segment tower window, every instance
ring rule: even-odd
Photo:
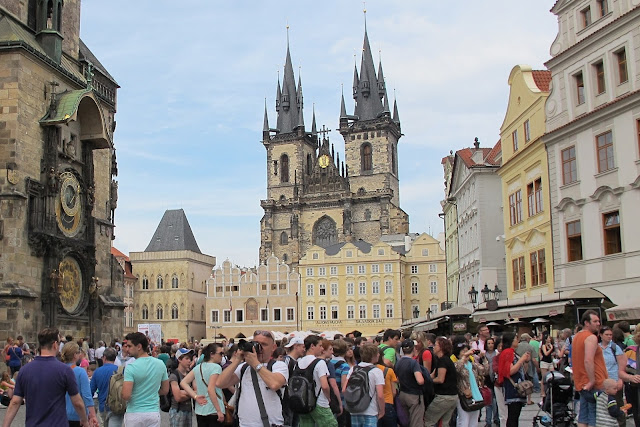
[[[280,178],[282,183],[288,183],[289,181],[289,159],[287,155],[283,154],[280,159]]]
[[[311,154],[307,154],[307,165],[306,172],[307,170],[307,175],[311,175],[312,167],[312,161]]]
[[[396,148],[394,144],[392,142],[391,147],[391,156],[392,172],[397,175],[397,161]]]
[[[372,171],[372,147],[370,143],[366,143],[361,146],[361,166],[362,172]]]
[[[283,245],[287,245],[288,243],[288,237],[287,233],[283,231],[280,236],[280,244]]]

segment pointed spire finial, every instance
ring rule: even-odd
[[[315,115],[315,103],[313,103],[312,106],[312,112],[313,110],[312,117],[312,127],[311,132],[313,136],[317,136],[316,118]]]
[[[347,116],[344,98],[344,91],[342,86],[341,104],[340,111],[340,118],[344,118]]]
[[[366,12],[367,12],[366,7],[366,1],[363,1],[363,9],[364,19],[365,33],[367,29]]]
[[[268,116],[267,111],[267,100],[265,96],[265,104],[264,115],[263,132],[269,132]]]

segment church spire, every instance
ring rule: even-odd
[[[399,124],[400,122],[397,105],[397,102],[394,98],[394,105],[393,118],[392,118],[395,123],[396,121],[396,124]]]
[[[354,115],[358,116],[360,120],[371,120],[377,118],[383,111],[383,107],[381,98],[383,97],[380,93],[380,78],[384,79],[384,77],[376,77],[376,73],[367,31],[365,27],[365,29],[359,79],[357,82],[357,76],[354,77],[354,86],[358,86],[354,90],[354,98],[356,101]]]
[[[340,119],[341,118],[346,118],[347,116],[345,104],[344,95],[344,91],[342,91],[341,98]]]
[[[277,109],[278,113],[277,122],[277,128],[281,134],[293,132],[303,121],[302,116],[302,97],[301,82],[299,78],[297,89],[291,58],[288,33],[288,25],[287,27],[287,47],[282,84],[282,89],[279,98],[279,107],[277,102]]]
[[[264,121],[263,124],[263,132],[269,132],[269,127],[267,109],[267,102],[265,97]]]
[[[315,104],[313,104],[312,111],[312,125],[311,132],[313,136],[317,136],[316,120],[315,111]]]
[[[381,58],[379,62],[378,73],[378,77],[377,81],[378,93],[381,99],[383,99],[386,94],[386,90],[383,72]]]

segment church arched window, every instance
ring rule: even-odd
[[[372,146],[368,143],[364,143],[361,147],[361,168],[362,172],[372,171]]]
[[[149,281],[146,275],[142,277],[142,289],[144,290],[148,290],[149,288]]]
[[[280,244],[283,245],[287,245],[288,243],[288,236],[286,232],[284,231],[283,231],[280,236]]]
[[[178,314],[179,315],[178,307],[176,303],[175,302],[172,306],[171,313],[171,318],[173,319],[177,319],[179,318]]]
[[[163,318],[163,309],[162,305],[159,304],[157,307],[156,314],[158,320],[162,320]]]
[[[177,289],[179,287],[179,283],[177,275],[174,274],[173,278],[172,276],[172,287],[173,289]]]
[[[141,315],[141,319],[143,320],[147,320],[149,317],[149,313],[147,305],[146,304],[142,306]]]
[[[157,289],[163,289],[163,279],[161,275],[158,275],[157,280]]]
[[[283,154],[280,159],[280,173],[281,183],[285,183],[289,182],[289,160],[288,155],[284,154]]]
[[[329,246],[337,242],[337,229],[336,224],[334,220],[327,216],[324,216],[315,223],[313,230],[313,244],[323,247]]]

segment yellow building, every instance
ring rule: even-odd
[[[541,138],[545,131],[545,115],[544,106],[549,93],[551,75],[549,71],[536,71],[525,65],[517,65],[512,70],[509,77],[510,92],[507,110],[501,129],[502,153],[502,165],[498,172],[502,181],[503,215],[505,232],[506,262],[508,299],[553,293],[553,275],[552,236],[550,222],[550,205],[547,154]]]
[[[299,319],[296,299],[299,289],[299,275],[276,257],[272,255],[261,265],[254,269],[243,269],[233,265],[229,260],[225,260],[220,267],[214,270],[208,284],[206,304],[207,310],[207,339],[212,340],[221,333],[226,337],[236,337],[240,334],[250,338],[255,330],[266,330],[284,332],[290,332],[299,329]]]
[[[199,340],[205,337],[205,315],[206,283],[216,262],[215,257],[201,253],[183,209],[166,211],[151,240],[144,252],[130,252],[130,259],[139,285],[134,295],[135,306],[134,313],[134,329],[140,324],[161,324],[163,340]]]
[[[368,336],[374,335],[387,328],[398,328],[405,320],[426,316],[429,309],[431,315],[437,314],[446,298],[445,254],[437,240],[427,234],[417,235],[397,235],[383,236],[383,240],[373,245],[361,240],[350,243],[341,243],[324,248],[313,245],[300,260],[301,287],[300,306],[302,330],[337,330],[344,333],[357,330]]]

